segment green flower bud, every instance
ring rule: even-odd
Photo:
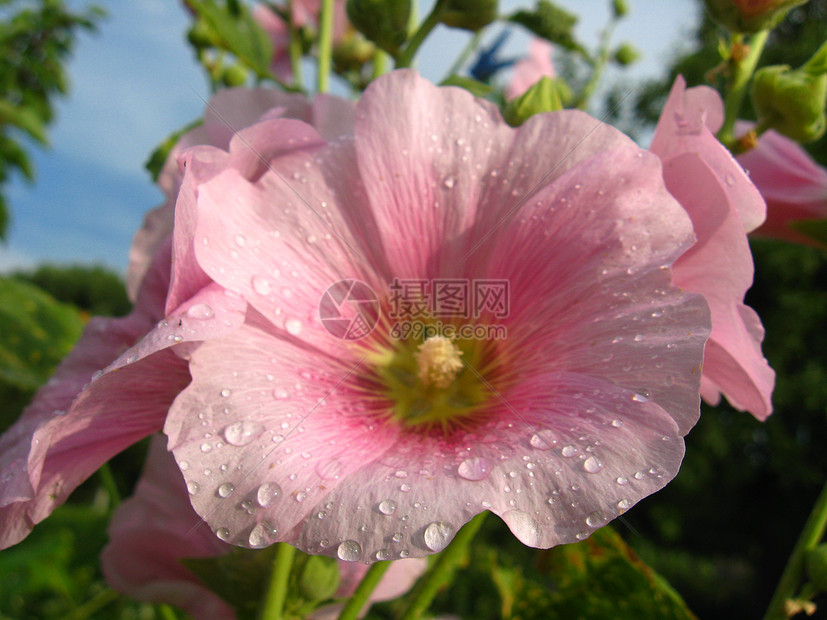
[[[301,597],[309,601],[319,602],[329,599],[334,595],[339,585],[340,576],[337,562],[332,558],[321,556],[309,556],[302,568],[298,584]]]
[[[827,126],[827,115],[824,110],[827,105],[827,74],[814,75],[804,70],[791,70],[789,66],[776,65],[762,68],[755,73],[751,92],[752,102],[758,114],[759,123],[799,142],[814,141],[823,135]]]
[[[518,126],[522,124],[532,116],[539,113],[562,110],[565,104],[571,97],[571,91],[567,84],[560,78],[550,78],[545,76],[533,85],[522,95],[509,102],[503,111],[504,119],[512,126]]]
[[[632,45],[630,43],[624,42],[616,49],[613,56],[615,61],[622,66],[626,66],[632,64],[641,58],[641,56],[638,50]]]
[[[613,0],[613,12],[615,17],[618,18],[623,17],[628,14],[629,10],[629,6],[627,0]]]
[[[369,40],[374,42],[377,46],[394,56],[407,39],[407,32],[411,11],[411,0],[348,0],[346,5],[347,15],[351,24]]]
[[[188,41],[195,49],[202,49],[216,46],[220,41],[215,35],[213,30],[202,19],[198,19],[193,24],[187,34]]]
[[[466,29],[472,31],[477,31],[491,23],[497,18],[498,8],[498,0],[447,0],[445,7],[440,15],[440,22],[450,27]]]
[[[744,33],[752,33],[775,27],[787,14],[791,9],[806,3],[809,0],[704,0],[707,9],[712,18],[731,32]]]
[[[372,60],[377,52],[376,46],[372,43],[368,41],[360,34],[350,30],[335,46],[333,52],[333,59],[335,68],[338,73],[342,73],[348,71],[358,71],[368,62]]]
[[[247,70],[243,66],[237,65],[233,65],[224,68],[222,73],[221,80],[225,85],[231,87],[244,85],[247,82],[248,74]]]
[[[816,547],[807,551],[805,555],[805,563],[807,575],[810,582],[821,592],[827,592],[827,543],[822,543]]]

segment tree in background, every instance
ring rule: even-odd
[[[31,140],[40,145],[48,145],[48,126],[54,119],[53,99],[57,95],[66,95],[69,85],[64,64],[73,51],[78,29],[94,31],[97,23],[104,15],[103,9],[92,5],[81,12],[72,12],[63,0],[0,0],[0,240],[5,238],[9,221],[9,210],[1,188],[15,169],[31,182],[36,172],[27,151]]]

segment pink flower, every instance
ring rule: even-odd
[[[210,166],[200,161],[183,180],[172,156],[159,180],[169,200],[148,215],[144,227],[136,236],[130,259],[128,287],[136,306],[131,314],[123,319],[92,318],[74,351],[62,362],[52,379],[42,388],[20,418],[0,439],[0,549],[18,542],[103,463],[135,441],[161,429],[171,402],[190,380],[185,356],[194,343],[235,330],[243,321],[247,302],[212,282],[194,261],[194,248],[185,238],[193,223],[176,215],[175,244],[173,240],[173,194],[181,205],[195,199],[194,181],[209,178]],[[330,97],[320,97],[311,105],[303,97],[264,90],[224,90],[211,101],[203,125],[185,135],[175,152],[195,144],[208,143],[228,148],[234,127],[253,123],[267,110],[271,117],[294,116],[315,124],[323,136],[335,136],[338,124],[351,122],[352,104]]]
[[[511,100],[525,93],[532,85],[545,76],[552,78],[556,76],[556,71],[552,63],[553,47],[551,43],[539,38],[535,38],[530,42],[528,55],[517,63],[514,67],[512,78],[506,89],[506,99]]]
[[[722,392],[734,407],[748,411],[762,421],[772,412],[771,395],[774,384],[774,373],[760,351],[764,333],[758,314],[743,303],[744,295],[752,284],[753,264],[746,234],[759,226],[765,218],[766,207],[760,195],[740,166],[713,135],[723,122],[723,105],[714,89],[702,87],[685,90],[685,81],[679,77],[674,85],[658,125],[651,148],[663,161],[665,185],[691,216],[698,241],[675,264],[673,282],[686,290],[703,294],[709,303],[712,315],[712,332],[704,355],[702,395],[709,403],[716,404]]]
[[[188,356],[192,381],[172,405],[163,430],[192,493],[192,506],[222,540],[256,548],[282,539],[304,550],[362,562],[421,556],[443,549],[466,520],[487,509],[499,514],[522,542],[539,548],[579,540],[667,483],[676,473],[683,454],[683,436],[699,417],[700,368],[710,320],[704,299],[672,286],[670,264],[693,244],[692,221],[663,185],[660,161],[617,131],[576,110],[537,116],[515,130],[504,123],[495,107],[458,88],[436,88],[411,71],[396,71],[373,82],[358,104],[352,133],[328,141],[302,122],[269,119],[240,131],[226,151],[202,146],[187,152],[183,185],[193,198],[178,199],[176,218],[189,224],[175,243],[194,250],[196,263],[217,285],[242,297],[250,305],[243,327],[204,342]],[[448,280],[509,288],[509,308],[490,303],[464,319],[440,318],[454,328],[468,320],[483,338],[393,338],[393,278],[403,281]],[[384,318],[361,340],[334,339],[319,316],[319,304],[328,290],[325,312],[344,300],[353,280],[362,281],[357,304],[381,303]],[[418,318],[434,331],[439,327],[433,309]],[[500,340],[484,328],[508,331]]]
[[[193,511],[188,500],[188,491],[177,465],[166,449],[164,439],[157,435],[152,441],[144,472],[133,496],[125,501],[116,511],[109,528],[111,541],[102,554],[102,568],[111,588],[142,601],[172,604],[184,610],[194,618],[233,619],[237,616],[231,606],[208,588],[180,561],[185,558],[205,558],[221,556],[231,551],[234,547],[219,540],[207,528],[199,528],[200,519]],[[393,563],[369,599],[373,602],[393,599],[406,593],[425,569],[425,560],[412,559]],[[368,568],[361,564],[340,562],[341,583],[335,598],[350,597]],[[327,605],[314,612],[310,619],[336,618],[341,605]]]
[[[827,170],[817,164],[800,145],[770,129],[759,138],[757,147],[738,156],[738,160],[748,172],[752,181],[767,202],[767,221],[754,232],[755,236],[765,236],[808,245],[819,245],[811,238],[788,226],[793,222],[827,218]],[[745,129],[747,124],[739,124],[741,129]]]

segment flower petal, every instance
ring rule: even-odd
[[[109,527],[110,542],[102,552],[101,561],[105,577],[112,588],[141,601],[172,604],[182,608],[195,618],[236,618],[232,608],[202,583],[179,561],[183,558],[210,557],[226,554],[233,549],[202,528],[194,527],[201,522],[189,504],[186,486],[173,458],[166,450],[163,438],[157,435],[151,442],[145,468],[134,495],[123,503],[115,513]]]

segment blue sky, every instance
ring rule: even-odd
[[[110,14],[97,35],[82,35],[69,67],[72,89],[70,96],[58,104],[58,120],[52,128],[52,149],[34,151],[38,177],[34,186],[16,180],[7,187],[12,222],[7,246],[0,246],[0,271],[46,262],[100,264],[124,272],[131,240],[146,211],[161,202],[161,192],[153,186],[143,166],[148,154],[171,132],[201,115],[208,88],[185,40],[189,17],[175,0],[111,0],[105,4]],[[629,40],[645,53],[642,61],[629,73],[635,77],[660,75],[662,63],[677,54],[696,20],[697,5],[693,0],[629,0],[633,11],[617,30],[614,41]],[[440,27],[421,52],[419,67],[426,77],[438,81],[468,39],[467,33]],[[581,17],[577,34],[592,47],[608,18],[609,0],[557,0]],[[527,36],[511,36],[505,54],[520,54],[527,47]],[[533,5],[532,1],[500,0],[502,13]],[[609,83],[619,76],[610,72],[607,76]],[[424,12],[430,3],[422,2]]]

